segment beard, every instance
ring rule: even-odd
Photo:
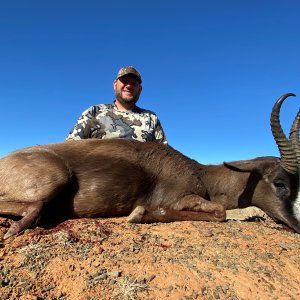
[[[131,104],[131,105],[136,103],[138,101],[140,94],[139,92],[138,94],[125,97],[122,96],[122,91],[117,91],[115,94],[116,98],[121,104],[126,105]]]

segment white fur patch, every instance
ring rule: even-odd
[[[293,205],[293,212],[296,219],[300,222],[300,188],[298,191],[298,194],[295,201]]]

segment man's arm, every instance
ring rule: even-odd
[[[93,106],[83,112],[77,121],[75,125],[67,137],[66,140],[73,140],[86,139],[91,137],[90,128],[91,130],[91,125],[95,109],[95,107]]]
[[[159,143],[168,144],[168,143],[167,139],[160,122],[158,118],[157,121],[155,129],[155,140],[159,142]]]

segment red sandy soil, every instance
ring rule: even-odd
[[[127,223],[126,218],[114,218],[110,219],[91,219],[69,220],[52,229],[34,228],[0,243],[0,299],[85,299],[219,299],[235,300],[240,299],[300,299],[300,235],[270,220],[258,220],[250,222],[229,221],[224,223],[186,221],[166,224],[157,223],[140,225]],[[13,221],[0,217],[0,238]]]

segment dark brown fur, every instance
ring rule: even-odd
[[[145,143],[123,140],[105,140],[89,139],[28,148],[13,153],[0,159],[0,214],[23,216],[21,220],[13,224],[5,236],[6,238],[34,224],[42,214],[48,220],[54,216],[59,220],[67,218],[129,216],[130,222],[166,222],[178,220],[225,220],[225,209],[229,209],[254,205],[259,207],[271,216],[285,223],[300,233],[300,226],[292,212],[292,202],[298,190],[298,182],[280,167],[279,160],[273,157],[267,157],[221,165],[206,166],[188,158],[171,147],[152,142]],[[279,195],[274,184],[278,178],[285,182],[288,190],[283,195]]]

